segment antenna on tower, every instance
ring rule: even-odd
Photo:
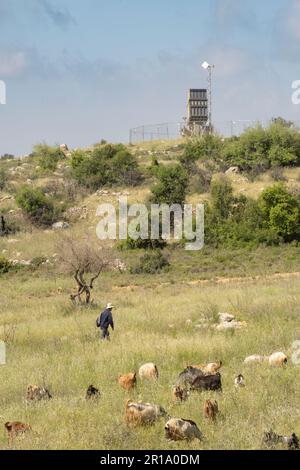
[[[202,68],[208,71],[208,103],[209,107],[208,114],[207,128],[209,129],[209,132],[212,132],[213,127],[212,124],[212,72],[215,67],[216,66],[210,64],[206,61],[205,60],[202,64]]]

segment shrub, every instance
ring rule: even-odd
[[[233,190],[232,186],[230,182],[226,177],[222,177],[217,181],[212,182],[211,187],[211,193],[212,209],[216,217],[220,219],[226,219],[229,217],[234,201]]]
[[[10,262],[5,258],[1,256],[0,257],[0,275],[5,273],[9,272],[12,267],[12,263]]]
[[[284,175],[283,170],[281,167],[274,167],[271,172],[270,174],[274,181],[279,182],[283,182],[287,181],[287,177]]]
[[[131,273],[136,274],[157,274],[166,269],[171,265],[168,260],[159,249],[154,251],[145,253],[140,259],[138,265],[132,268],[131,269]]]
[[[93,190],[105,185],[121,184],[128,185],[137,185],[141,180],[141,174],[137,167],[137,162],[134,156],[122,145],[116,145],[108,144],[94,147],[93,151],[85,152],[80,150],[73,153],[71,162],[74,178],[81,184]]]
[[[259,125],[257,127],[248,129],[238,138],[228,139],[224,146],[222,155],[225,162],[229,165],[237,165],[242,169],[248,171],[257,168],[262,171],[275,166],[286,166],[300,164],[300,133],[295,129],[286,125],[283,121],[277,119],[266,129]]]
[[[32,222],[38,225],[50,225],[54,222],[55,218],[58,214],[58,211],[55,207],[51,199],[44,194],[41,189],[35,188],[37,189],[27,186],[23,186],[17,194],[16,201],[19,207],[28,215]]]
[[[212,173],[206,169],[202,169],[196,168],[193,175],[190,176],[189,188],[190,192],[195,193],[201,194],[206,192],[209,191],[212,179]]]
[[[210,160],[219,161],[222,153],[223,143],[222,139],[218,135],[210,134],[205,134],[197,139],[189,140],[186,145],[183,154],[180,158],[181,164],[188,170],[190,166],[192,166],[195,161],[200,160],[205,161]]]
[[[178,165],[170,165],[168,166],[160,166],[157,174],[157,178],[158,182],[156,184],[152,189],[152,193],[151,202],[158,204],[166,204],[170,205],[175,204],[183,205],[185,201],[187,191],[188,183],[188,175],[186,171],[182,166]]]
[[[47,171],[55,171],[57,167],[58,161],[66,157],[63,152],[59,147],[52,147],[45,144],[37,144],[34,148],[31,156],[36,158],[42,170]]]
[[[300,235],[300,203],[297,198],[288,192],[288,191],[282,183],[278,183],[273,186],[264,190],[259,199],[260,208],[267,224],[270,228],[272,230],[286,242],[299,239]]]

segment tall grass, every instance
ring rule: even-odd
[[[3,325],[16,325],[15,333],[7,346],[7,364],[1,367],[0,402],[2,421],[19,420],[30,423],[35,432],[15,441],[14,447],[22,449],[260,449],[262,433],[272,427],[280,433],[300,433],[299,406],[300,390],[298,367],[290,363],[286,369],[271,369],[268,365],[246,366],[242,362],[247,355],[258,353],[267,354],[281,350],[291,352],[290,348],[293,341],[300,338],[300,279],[254,282],[247,284],[208,284],[203,286],[175,284],[158,288],[140,288],[133,291],[113,290],[107,283],[103,292],[96,292],[96,302],[101,307],[109,300],[118,306],[114,314],[116,326],[111,342],[100,342],[95,325],[97,309],[76,309],[68,304],[69,279],[39,278],[35,276],[18,282],[13,277],[1,278],[0,340],[4,333]],[[118,375],[137,369],[143,362],[156,362],[160,374],[158,383],[138,383],[137,390],[129,395],[133,398],[162,404],[171,416],[196,420],[206,439],[201,443],[170,443],[165,440],[163,421],[148,429],[127,429],[124,423],[124,403],[129,394],[119,389],[116,379]],[[171,397],[171,387],[180,371],[188,364],[201,363],[222,359],[224,364],[222,371],[223,393],[216,396],[222,414],[216,424],[208,424],[202,414],[203,403],[210,393],[193,394],[185,404],[173,404]],[[247,322],[247,328],[233,333],[220,333],[208,327],[197,327],[203,317],[208,325],[214,322],[218,311],[228,311]],[[47,403],[25,403],[26,388],[29,383],[47,386],[55,397]],[[101,390],[101,398],[98,403],[87,403],[84,399],[86,389],[91,383]],[[238,391],[233,386],[234,377],[242,372],[246,380],[246,388]],[[3,425],[0,429],[0,449],[8,447]],[[63,291],[60,296],[57,292],[58,282]]]

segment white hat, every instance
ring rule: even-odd
[[[107,309],[111,309],[114,308],[114,305],[110,303],[108,303],[106,307]]]

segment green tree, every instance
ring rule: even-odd
[[[135,185],[139,183],[141,179],[141,174],[138,168],[137,162],[134,156],[127,150],[125,146],[121,145],[104,144],[104,145],[95,146],[92,151],[86,152],[80,150],[73,153],[71,162],[74,178],[81,184],[93,190],[105,185],[121,184],[130,185]]]
[[[55,207],[51,199],[44,194],[41,189],[37,188],[33,188],[28,186],[23,186],[18,192],[16,197],[16,201],[19,207],[26,213],[33,223],[37,225],[50,225],[53,223],[58,212]]]
[[[300,202],[296,197],[289,193],[285,186],[281,183],[276,184],[264,190],[259,199],[259,204],[266,222],[270,228],[286,242],[293,241],[291,240],[299,239],[300,235]]]
[[[173,204],[178,204],[183,206],[186,197],[188,184],[188,175],[185,169],[180,165],[171,165],[167,166],[160,166],[157,175],[157,182],[152,188],[152,194],[151,201],[158,204],[167,204],[171,206]]]
[[[232,186],[230,182],[226,177],[223,177],[218,180],[212,182],[211,187],[211,200],[212,210],[215,216],[219,219],[227,219],[231,213],[233,205],[235,200],[233,194],[233,190]]]

